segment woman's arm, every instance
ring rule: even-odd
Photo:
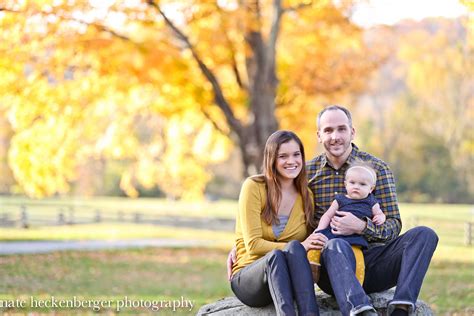
[[[275,242],[267,240],[263,238],[263,231],[261,219],[261,215],[264,204],[266,198],[261,191],[258,183],[251,179],[247,179],[242,186],[241,192],[239,198],[239,210],[240,220],[243,238],[246,250],[251,255],[264,255],[274,249],[283,249],[286,244],[285,242]]]

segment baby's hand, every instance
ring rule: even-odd
[[[372,220],[376,225],[381,225],[385,222],[386,218],[385,214],[384,213],[380,213],[380,214],[375,215]]]

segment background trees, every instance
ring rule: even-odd
[[[350,22],[351,1],[238,1],[227,0],[147,1],[37,1],[4,1],[0,8],[0,106],[3,150],[0,155],[5,176],[0,188],[39,197],[71,192],[77,194],[105,194],[117,186],[130,197],[148,190],[174,198],[195,198],[201,196],[213,177],[214,165],[234,161],[237,165],[224,165],[223,177],[233,176],[238,179],[258,171],[265,139],[277,128],[293,129],[303,138],[309,157],[316,152],[315,115],[327,103],[348,104],[359,115],[357,143],[383,157],[395,168],[401,190],[407,199],[451,201],[468,200],[474,190],[468,167],[472,160],[472,48],[468,43],[468,27],[458,21],[431,20],[420,24],[412,22],[365,32]]]
[[[205,169],[208,164],[225,159],[232,144],[238,146],[244,167],[243,175],[257,172],[261,162],[261,150],[268,135],[278,128],[278,115],[285,117],[298,108],[298,115],[303,109],[311,118],[317,110],[314,98],[355,91],[362,87],[363,79],[373,67],[374,61],[362,58],[368,54],[361,38],[361,30],[349,22],[346,11],[351,7],[346,2],[336,5],[327,1],[149,1],[27,1],[19,5],[13,0],[2,6],[2,64],[1,103],[15,134],[9,152],[9,163],[17,181],[29,195],[44,196],[68,191],[70,183],[78,178],[77,170],[80,164],[91,159],[119,159],[127,162],[122,170],[121,187],[128,195],[135,196],[137,182],[148,188],[157,185],[170,196],[194,197],[202,192],[210,177]],[[299,124],[290,119],[283,124],[289,129]]]
[[[370,108],[374,115],[359,118],[366,121],[365,140],[371,151],[375,151],[386,160],[391,162],[398,179],[398,189],[405,200],[424,202],[433,201],[453,203],[463,201],[471,201],[474,190],[474,179],[471,169],[473,163],[474,143],[472,122],[474,118],[474,51],[468,40],[467,20],[427,19],[418,23],[407,21],[398,25],[391,29],[374,29],[372,35],[375,41],[389,41],[393,43],[393,48],[387,56],[387,61],[374,76],[370,89],[359,114],[363,117],[362,109]]]

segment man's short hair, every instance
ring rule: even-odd
[[[318,114],[317,121],[318,131],[320,127],[320,120],[323,114],[328,111],[340,110],[344,112],[348,119],[349,123],[349,127],[353,128],[352,127],[352,117],[350,111],[346,108],[342,106],[338,105],[331,105],[326,107]]]

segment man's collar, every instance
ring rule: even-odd
[[[345,164],[349,164],[353,163],[356,160],[357,156],[358,151],[359,153],[359,148],[353,143],[351,143],[352,147],[352,148],[351,152],[346,161],[343,165]],[[327,164],[332,167],[329,163],[329,161],[327,158],[326,153],[323,154],[321,161],[323,168]]]
[[[348,158],[345,163],[347,164],[351,164],[356,160],[358,155],[359,149],[354,143],[351,143],[352,147],[351,153],[350,154]]]

